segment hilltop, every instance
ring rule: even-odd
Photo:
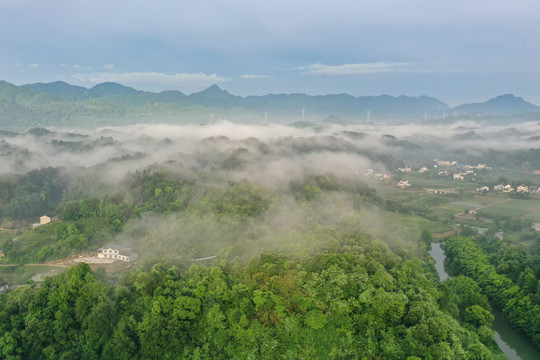
[[[211,86],[205,90],[187,95],[177,90],[169,90],[158,93],[138,90],[121,84],[110,82],[99,84],[90,88],[72,85],[65,82],[39,83],[17,86],[5,81],[0,81],[0,128],[11,129],[22,129],[36,126],[85,127],[142,123],[198,123],[203,124],[220,119],[236,122],[253,124],[267,122],[290,123],[300,121],[317,122],[340,119],[337,123],[365,122],[396,123],[434,121],[441,119],[448,121],[448,113],[455,120],[480,116],[506,120],[509,115],[512,121],[528,120],[540,118],[540,107],[513,95],[502,95],[483,103],[465,104],[452,108],[438,99],[427,96],[354,96],[347,94],[313,95],[299,94],[271,94],[259,96],[236,96],[216,85]]]

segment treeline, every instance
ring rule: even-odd
[[[63,198],[64,190],[67,185],[67,181],[60,173],[60,168],[48,168],[34,170],[22,175],[0,176],[0,218],[20,219],[39,216],[54,211],[60,204]]]
[[[504,359],[494,345],[492,332],[486,331],[474,307],[468,320],[475,325],[466,330],[453,318],[440,310],[437,301],[442,295],[429,269],[422,260],[404,260],[390,251],[386,245],[357,232],[337,232],[330,243],[339,243],[337,250],[321,252],[311,257],[284,256],[263,254],[245,265],[231,264],[223,260],[209,267],[195,265],[185,268],[165,263],[143,262],[138,270],[124,273],[116,286],[101,280],[102,272],[93,273],[86,263],[73,267],[66,272],[46,279],[39,289],[25,288],[0,296],[0,357],[6,359],[274,359],[351,359]]]
[[[525,334],[540,346],[540,304],[535,300],[538,289],[538,280],[531,270],[521,276],[515,281],[508,277],[497,272],[498,268],[491,264],[487,255],[472,239],[463,237],[451,237],[445,244],[445,250],[451,274],[463,274],[473,279],[496,307],[500,309],[516,329]]]

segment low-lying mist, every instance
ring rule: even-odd
[[[329,248],[359,231],[369,238],[384,240],[394,251],[415,252],[415,238],[423,229],[417,228],[413,236],[405,232],[400,224],[387,220],[380,209],[383,201],[377,193],[378,183],[371,177],[364,176],[368,169],[393,175],[397,168],[413,162],[432,165],[434,158],[491,164],[491,154],[497,153],[497,159],[538,148],[540,144],[540,123],[522,123],[504,127],[470,122],[447,125],[398,125],[352,124],[347,126],[323,124],[300,128],[276,124],[255,126],[222,122],[206,126],[140,125],[101,128],[92,130],[33,129],[24,133],[0,133],[0,178],[10,178],[41,169],[54,168],[64,179],[55,186],[63,189],[62,206],[85,199],[106,199],[95,213],[108,217],[116,231],[107,241],[132,246],[144,256],[174,257],[189,260],[216,255],[231,259],[246,259],[262,251],[297,252],[315,252]],[[46,198],[49,193],[43,192],[39,196]]]
[[[281,184],[279,179],[325,170],[344,176],[373,167],[391,171],[398,161],[413,159],[424,160],[453,156],[475,157],[492,150],[499,151],[524,150],[540,146],[540,122],[522,123],[505,126],[468,122],[445,125],[391,125],[361,124],[344,126],[319,124],[306,128],[281,125],[245,125],[223,122],[204,126],[140,125],[100,128],[93,131],[85,130],[33,129],[25,133],[0,133],[0,174],[21,173],[45,167],[60,167],[67,170],[94,169],[107,181],[118,182],[127,172],[145,169],[153,164],[172,162],[183,164],[187,169],[196,170],[220,167],[238,177],[265,179]]]

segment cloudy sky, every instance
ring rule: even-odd
[[[87,87],[106,81],[114,81],[143,90],[156,91],[176,89],[189,94],[214,84],[242,96],[272,93],[300,93],[315,94],[348,93],[354,95],[427,95],[436,97],[450,105],[482,101],[501,94],[512,93],[540,106],[540,0],[458,0],[441,2],[430,0],[334,0],[330,1],[306,0],[183,0],[124,1],[110,0],[0,0],[0,78],[17,85],[60,80]]]

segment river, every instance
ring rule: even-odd
[[[495,341],[504,354],[511,360],[536,360],[540,359],[540,350],[525,336],[516,332],[509,322],[506,320],[501,312],[497,310],[493,310],[493,314],[495,318],[493,327],[495,331]],[[435,267],[439,275],[440,281],[443,281],[449,277],[444,267],[445,255],[440,243],[431,243],[431,250],[427,253],[435,259]]]

